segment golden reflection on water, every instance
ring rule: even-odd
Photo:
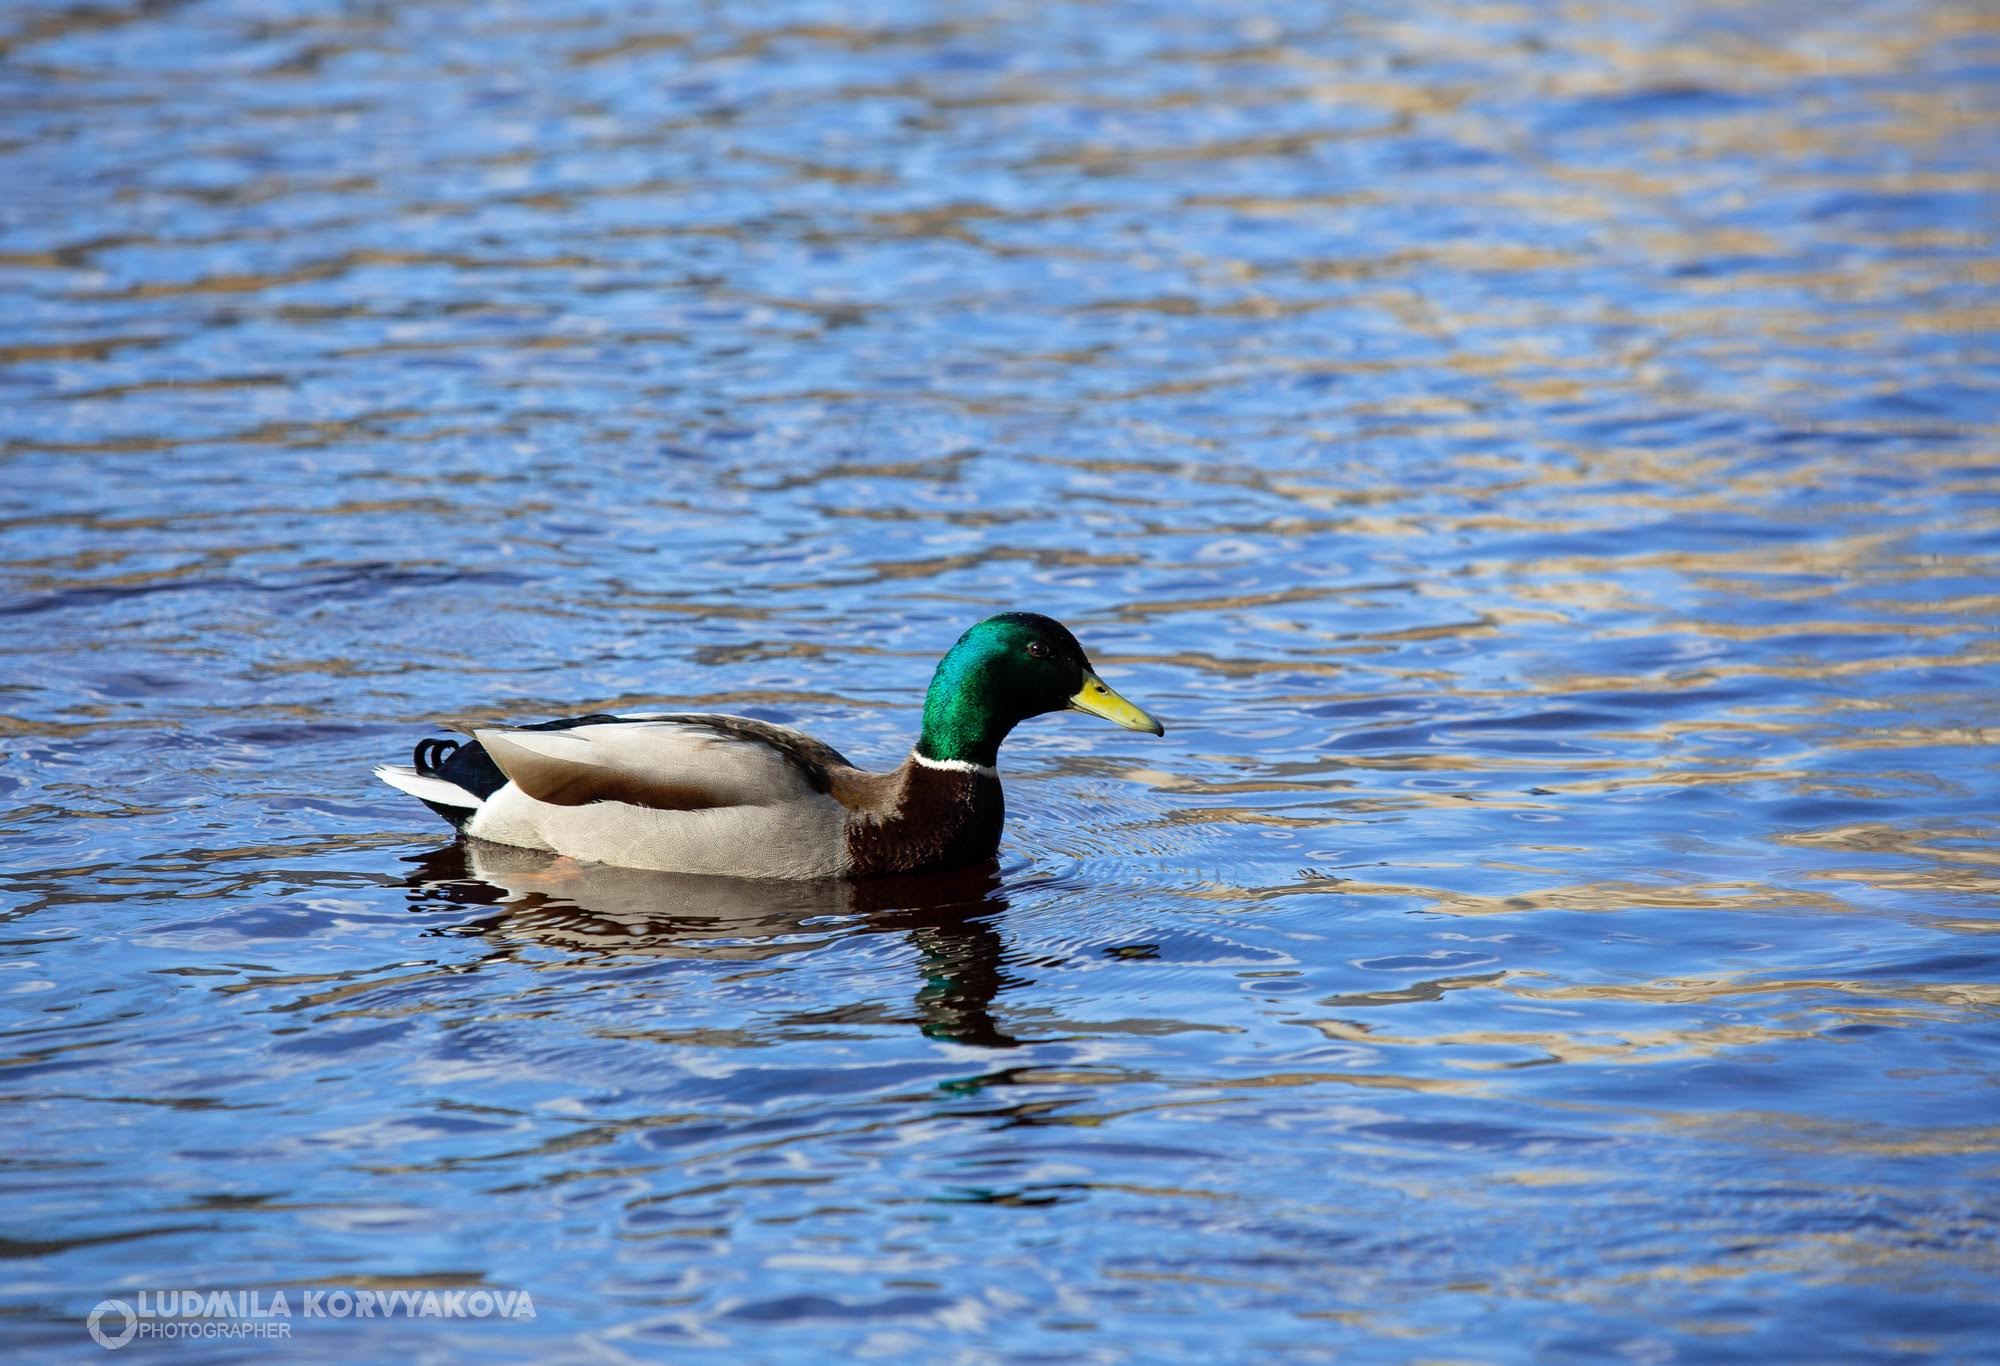
[[[198,16],[149,6],[22,13],[0,24],[18,111],[0,153],[24,186],[0,258],[24,300],[5,336],[5,594],[20,668],[0,684],[18,974],[36,1033],[6,1050],[26,1104],[19,1199],[91,1238],[23,1275],[100,1294],[164,1256],[221,1285],[253,1246],[285,1284],[545,1284],[660,1354],[693,1342],[859,1356],[1005,1318],[1009,1351],[1228,1357],[1214,1326],[1253,1323],[1272,1354],[1425,1339],[1462,1356],[1484,1326],[1584,1355],[1682,1356],[1717,1338],[1776,1355],[1967,1350],[1977,1298],[1937,1292],[1991,1266],[1991,1239],[1968,1213],[1992,1167],[1992,782],[2000,424],[1990,410],[1995,113],[1975,84],[2000,20],[1978,5],[1912,2],[1870,12],[1464,4],[1400,14],[884,13],[883,22],[459,11]],[[424,816],[363,788],[420,731],[586,711],[701,707],[804,725],[872,763],[902,753],[938,640],[1011,604],[1052,609],[1170,725],[1164,747],[1037,721],[1008,746],[1009,861],[959,889],[729,888],[434,848]],[[201,1210],[209,1228],[156,1242],[162,1210]],[[165,1117],[148,1129],[96,1119],[104,1098]],[[1915,1299],[1943,1325],[1928,1344],[1904,1331]]]

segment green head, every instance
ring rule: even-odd
[[[991,617],[968,629],[939,663],[927,695],[922,732],[915,751],[925,758],[993,766],[1001,743],[1018,722],[1039,714],[1067,709],[1087,711],[1130,729],[1164,734],[1162,725],[1101,682],[1074,636],[1053,618],[1030,613],[1012,612]]]

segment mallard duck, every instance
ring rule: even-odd
[[[1164,734],[1161,724],[1101,681],[1072,632],[1047,616],[1012,611],[985,619],[966,631],[938,665],[926,696],[921,732],[910,755],[891,772],[865,772],[826,744],[795,730],[750,718],[702,713],[598,714],[517,727],[478,728],[469,743],[429,737],[415,746],[413,766],[380,766],[376,776],[422,801],[468,837],[600,863],[676,872],[791,879],[882,876],[967,866],[991,859],[997,851],[1005,812],[996,766],[999,745],[1021,720],[1073,708],[1129,729]]]

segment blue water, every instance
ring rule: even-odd
[[[526,1290],[534,1318],[293,1318],[290,1341],[136,1342],[146,1356],[547,1360],[1979,1360],[2000,1340],[2000,635],[2000,25],[1986,5],[1488,4],[696,5],[14,0],[0,15],[0,908],[4,906],[0,1342],[32,1359],[102,1357],[82,1321],[99,1301],[182,1290]],[[692,881],[454,848],[429,813],[368,775],[441,726],[659,706],[733,711],[805,727],[872,765],[901,757],[934,659],[971,620],[1015,606],[1065,619],[1112,683],[1167,722],[1159,741],[1070,715],[1024,726],[1003,755],[1011,822],[997,871],[873,889]]]

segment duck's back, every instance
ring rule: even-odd
[[[417,746],[415,768],[380,768],[379,777],[418,797],[471,838],[629,867],[735,876],[815,878],[915,872],[979,863],[996,853],[1005,810],[996,774],[988,767],[911,758],[888,774],[860,771],[830,746],[800,732],[754,719],[703,713],[592,715],[525,727],[480,729],[472,742],[428,740]]]
[[[747,718],[700,713],[589,715],[522,727],[478,729],[472,742],[428,740],[416,746],[414,767],[377,769],[382,779],[416,796],[469,837],[626,866],[739,875],[795,877],[833,876],[843,872],[842,807],[830,794],[833,772],[852,768],[835,749],[794,730]]]

